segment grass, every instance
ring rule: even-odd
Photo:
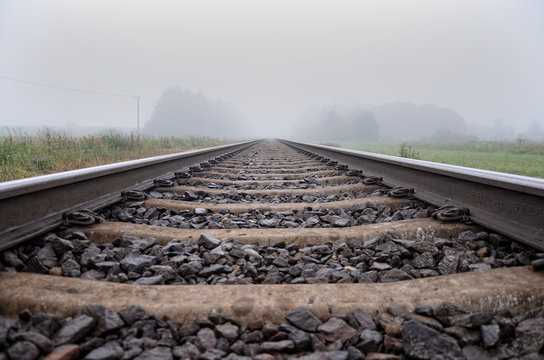
[[[398,142],[384,142],[351,144],[342,144],[343,147],[377,153],[415,158],[436,162],[470,167],[528,176],[544,178],[544,143],[535,142],[521,139],[513,142],[491,141],[475,141],[463,143],[447,143],[419,142],[402,143]]]
[[[8,136],[0,137],[0,181],[5,181],[70,170],[159,155],[224,144],[229,142],[211,138],[199,137],[186,137],[182,138],[166,137],[140,137],[133,134],[129,135],[124,135],[114,132],[94,136],[74,137],[46,129],[36,136],[32,136],[12,131]]]

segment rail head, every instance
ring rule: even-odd
[[[300,142],[279,140],[286,144],[343,162],[350,166],[362,169],[364,174],[383,176],[385,184],[392,186],[403,186],[413,188],[417,198],[438,206],[445,204],[469,208],[471,212],[471,219],[475,222],[540,250],[544,250],[544,179],[530,177],[412,159]]]
[[[254,142],[249,141],[206,148],[171,154],[157,156],[103,165],[74,170],[38,176],[16,180],[0,182],[0,199],[8,198],[24,194],[56,187],[113,174],[115,174],[152,165],[175,161],[187,158],[191,158],[203,154],[207,154],[211,151],[231,150],[235,147]]]
[[[0,183],[0,211],[3,215],[0,219],[0,250],[4,249],[45,232],[61,224],[63,213],[81,209],[95,210],[111,204],[119,200],[123,190],[144,190],[152,187],[154,178],[172,177],[174,172],[195,163],[201,162],[226,153],[247,148],[261,140],[243,142],[196,150],[117,163],[5,182]]]

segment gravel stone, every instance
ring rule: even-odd
[[[217,343],[217,339],[212,329],[207,328],[203,328],[197,332],[197,344],[199,348],[203,351],[204,351],[215,348],[215,347]]]
[[[104,345],[93,350],[85,356],[85,360],[117,360],[123,358],[123,348],[116,342],[109,342]]]
[[[291,351],[295,349],[295,348],[294,344],[292,340],[281,340],[283,341],[269,342],[263,342],[261,345],[261,351],[264,352],[282,352]]]
[[[198,348],[193,344],[189,342],[186,342],[185,344],[181,346],[177,346],[173,348],[173,354],[176,358],[187,359],[197,359],[200,354],[200,352]]]
[[[80,346],[75,344],[65,344],[54,348],[52,352],[50,352],[46,359],[49,360],[70,360],[79,358],[80,354]]]
[[[36,359],[40,355],[40,351],[36,345],[29,341],[17,341],[7,349],[7,354],[11,359],[24,360],[32,360]]]
[[[132,305],[130,306],[125,308],[120,311],[119,314],[125,322],[128,326],[132,325],[135,321],[144,319],[148,316],[147,315],[144,309],[139,305]]]
[[[310,312],[304,307],[299,307],[298,309],[290,312],[286,315],[286,319],[293,325],[303,330],[311,332],[316,332],[318,327],[323,323],[318,319]]]
[[[433,256],[430,252],[424,252],[415,258],[412,262],[412,264],[414,267],[419,269],[424,268],[434,267],[435,266],[435,262]]]
[[[368,329],[364,329],[360,334],[360,342],[357,346],[357,348],[363,351],[368,352],[373,352],[377,351],[380,345],[383,341],[383,336],[380,332],[373,330]]]
[[[403,329],[404,352],[409,356],[419,359],[435,359],[439,357],[446,360],[463,359],[462,351],[455,339],[421,323],[411,320],[404,324]]]
[[[227,322],[221,325],[217,325],[215,329],[219,334],[231,342],[235,341],[238,338],[239,334],[239,327],[229,322]]]
[[[334,316],[325,323],[321,325],[317,328],[318,332],[323,335],[323,337],[326,341],[333,342],[339,340],[343,343],[352,337],[357,334],[357,331],[350,326],[344,321]]]
[[[490,324],[492,325],[482,325],[480,329],[484,347],[489,348],[489,347],[493,347],[497,344],[500,339],[500,329],[499,325],[495,324]]]
[[[198,244],[206,249],[211,250],[215,248],[221,244],[220,240],[208,235],[204,234],[203,234],[199,237]]]
[[[157,346],[150,349],[145,350],[133,359],[136,360],[153,360],[157,359],[166,360],[171,360],[173,359],[172,350],[168,347],[161,346]]]
[[[513,349],[524,355],[534,352],[538,352],[544,347],[544,317],[529,319],[522,321],[516,326],[515,331],[516,338],[512,344]]]
[[[68,343],[73,343],[87,335],[93,328],[95,321],[93,317],[82,314],[79,314],[70,321],[63,326],[58,332],[56,332],[52,339],[56,346],[61,345]]]
[[[125,323],[119,314],[116,312],[99,305],[91,305],[84,309],[81,313],[93,317],[97,321],[94,333],[96,336],[100,336],[105,333],[114,330],[118,329],[125,325]]]
[[[376,330],[376,324],[370,315],[366,310],[362,309],[355,309],[353,313],[354,317],[359,325],[362,329]]]
[[[157,259],[155,257],[147,255],[139,255],[138,252],[131,252],[127,257],[123,258],[120,262],[121,266],[125,271],[130,272],[140,272],[144,269],[154,265]]]
[[[36,255],[29,260],[27,267],[28,267],[27,271],[35,272],[44,274],[48,273],[50,269],[57,266],[57,257],[53,248],[51,244],[47,243],[40,249]]]
[[[320,351],[300,357],[297,359],[308,360],[345,360],[350,359],[350,353],[347,351],[337,350],[335,351]]]
[[[37,332],[28,331],[26,332],[19,332],[13,337],[15,341],[30,341],[39,348],[42,352],[48,353],[52,351],[54,346],[52,341],[46,336]]]
[[[479,312],[477,313],[463,314],[457,315],[450,317],[449,322],[452,325],[456,325],[471,328],[479,327],[480,325],[484,325],[492,320],[494,316],[490,313]]]
[[[142,277],[136,280],[133,284],[136,285],[157,285],[162,283],[163,281],[163,276],[161,275],[155,275],[157,276],[143,277]]]

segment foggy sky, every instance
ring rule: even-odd
[[[175,86],[203,93],[207,97],[229,103],[245,118],[251,120],[258,136],[278,136],[307,109],[334,104],[378,105],[393,101],[431,103],[455,110],[470,124],[492,124],[497,117],[511,123],[527,125],[534,118],[544,124],[544,2],[539,0],[365,1],[155,1],[0,0],[0,76],[102,92],[142,96],[141,125],[150,116],[155,102],[166,89]],[[135,100],[131,98],[70,92],[0,80],[0,125],[63,125],[136,126]]]

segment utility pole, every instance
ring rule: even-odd
[[[136,101],[137,107],[137,131],[138,137],[140,134],[140,96],[136,96],[137,103]]]

